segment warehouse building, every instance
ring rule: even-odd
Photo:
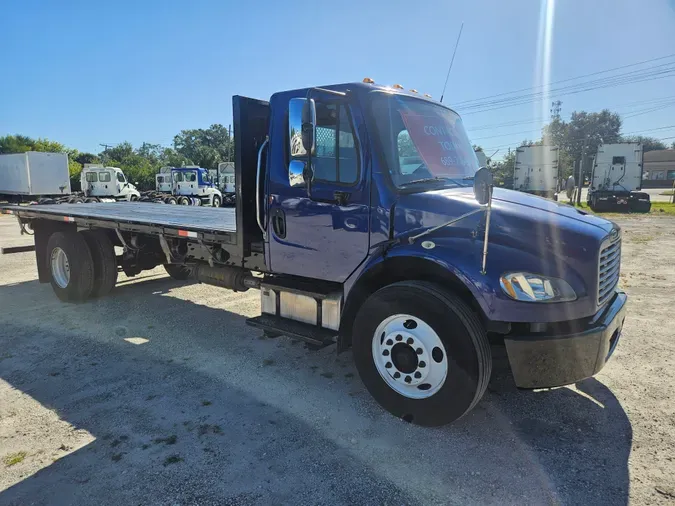
[[[675,149],[669,149],[665,150],[657,150],[645,152],[643,156],[643,188],[671,187],[675,179]]]

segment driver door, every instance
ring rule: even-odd
[[[289,176],[289,163],[301,161],[306,165],[308,157],[271,156],[271,163],[284,163],[283,167],[271,171],[269,219],[268,229],[271,268],[276,272],[331,281],[343,282],[367,256],[369,245],[369,186],[365,168],[366,164],[354,123],[361,120],[345,101],[324,101],[316,99],[316,152],[312,157],[313,177],[310,194],[305,183],[291,183]],[[287,153],[291,152],[288,121],[293,121],[294,115],[291,109],[287,120],[281,115],[285,124],[279,126],[286,132]]]

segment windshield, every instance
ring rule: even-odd
[[[394,184],[400,188],[419,183],[429,183],[443,185],[462,186],[471,184],[469,180],[480,167],[458,114],[444,107],[408,96],[379,93],[374,99],[372,107],[386,161]]]

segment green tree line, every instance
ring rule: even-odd
[[[80,174],[84,164],[100,164],[117,167],[123,170],[129,181],[137,183],[140,189],[154,189],[156,175],[162,166],[179,167],[185,165],[196,165],[209,169],[216,169],[219,163],[225,161],[234,161],[234,145],[228,129],[220,124],[214,124],[206,129],[197,129],[183,130],[173,138],[173,147],[165,147],[158,144],[144,143],[135,148],[127,141],[97,153],[81,152],[57,142],[40,138],[36,139],[22,135],[8,135],[0,138],[0,154],[19,153],[28,151],[57,152],[68,154],[71,185],[74,190],[79,188]]]

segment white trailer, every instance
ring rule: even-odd
[[[640,192],[641,188],[643,169],[643,146],[639,143],[618,143],[614,144],[600,144],[594,158],[587,201],[593,211],[622,211],[649,212],[651,207],[649,194]]]
[[[535,146],[525,146],[517,148],[514,166],[513,189],[519,191],[555,199],[558,182],[558,156],[559,150],[558,146],[537,145]]]
[[[223,203],[227,205],[234,205],[235,201],[235,173],[234,162],[221,162],[218,166],[216,177],[218,187],[223,195]]]
[[[0,155],[0,198],[13,201],[30,200],[36,197],[44,197],[60,195],[67,195],[71,193],[70,179],[67,154],[62,153],[30,152]]]

